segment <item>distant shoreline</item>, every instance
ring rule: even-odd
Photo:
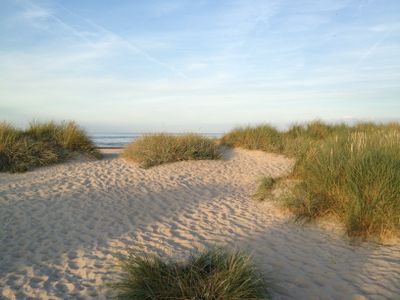
[[[120,149],[126,145],[132,142],[146,133],[99,133],[93,134],[93,133],[88,135],[93,141],[97,149]],[[198,133],[204,136],[212,138],[220,138],[222,135],[222,133]],[[174,133],[173,134],[179,135],[182,133]]]
[[[101,146],[99,147],[95,147],[95,148],[100,150],[105,149],[105,150],[109,149],[113,150],[111,149],[115,149],[118,150],[124,148],[121,146],[107,146],[109,147],[105,146]]]

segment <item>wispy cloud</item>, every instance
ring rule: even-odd
[[[49,20],[56,23],[74,35],[90,45],[94,46],[112,41],[116,47],[123,47],[144,58],[148,61],[168,70],[175,75],[185,78],[186,76],[183,72],[179,70],[174,66],[164,62],[149,53],[138,45],[116,33],[68,9],[64,6],[58,3],[57,6],[65,12],[81,19],[87,24],[87,30],[76,29],[74,26],[65,21],[54,12],[31,2],[26,0],[17,2],[25,8],[22,15],[27,21],[33,22],[37,25],[41,23],[42,25]],[[47,28],[52,27],[48,25]],[[39,27],[43,28],[45,27],[41,26]]]
[[[181,77],[186,77],[186,75],[175,67],[169,64],[164,62],[150,54],[138,45],[130,41],[118,34],[96,23],[91,20],[80,15],[68,9],[60,4],[58,4],[63,10],[68,12],[78,17],[88,24],[92,28],[102,35],[105,35],[111,37],[122,45],[134,52],[140,55],[149,61],[169,70],[173,73]]]
[[[64,2],[49,0],[38,2],[31,0],[6,0],[8,8],[0,11],[0,24],[8,21],[6,29],[0,27],[0,118],[11,118],[18,115],[21,120],[34,117],[75,118],[79,121],[133,124],[168,123],[173,124],[228,123],[232,125],[259,121],[300,120],[321,116],[332,118],[349,115],[358,118],[374,115],[378,117],[393,117],[400,108],[398,100],[400,74],[399,43],[398,2],[390,0],[384,5],[370,1],[360,6],[359,2],[351,0],[301,1],[275,0],[190,1],[182,0],[142,2],[123,1],[111,5],[106,2]],[[6,11],[6,18],[2,18],[2,11]]]
[[[174,1],[157,1],[150,3],[149,7],[149,11],[154,15],[157,17],[165,16],[166,15],[177,12],[187,6],[190,1],[191,0],[176,0]]]
[[[386,32],[382,33],[378,40],[368,47],[357,62],[354,67],[355,68],[359,67],[362,63],[364,61],[376,51],[376,50],[384,41],[390,34],[393,31],[391,30],[387,30]]]
[[[91,20],[71,11],[60,5],[63,9],[76,16],[80,18],[93,28],[98,32],[107,36],[111,37],[117,41],[119,41],[121,45],[123,45],[134,52],[139,54],[145,58],[149,61],[159,65],[164,68],[168,69],[175,74],[181,77],[186,77],[186,75],[182,72],[173,66],[169,64],[162,61],[150,54],[138,45],[126,39],[120,35],[92,21]]]
[[[41,7],[30,5],[29,6],[25,6],[25,8],[23,12],[21,12],[20,17],[21,17],[28,20],[43,19],[45,19],[51,16],[52,14],[52,12],[48,9],[43,8]]]

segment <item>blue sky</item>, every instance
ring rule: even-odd
[[[372,120],[377,121],[400,120],[400,1],[344,0],[278,0],[208,1],[198,0],[120,1],[0,0],[0,118],[22,127],[32,120],[53,120],[74,119],[91,131],[196,131],[221,132],[237,125],[267,122],[281,126],[290,123],[316,119],[332,121]]]

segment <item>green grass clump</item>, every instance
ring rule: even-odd
[[[260,126],[236,129],[224,136],[222,140],[226,145],[277,152],[297,158],[292,178],[296,184],[292,192],[284,193],[285,197],[281,197],[281,203],[292,210],[298,218],[314,219],[330,215],[341,220],[345,225],[349,235],[365,237],[372,236],[384,237],[390,235],[398,235],[400,231],[400,123],[390,123],[382,124],[369,122],[356,124],[352,126],[341,124],[325,124],[318,120],[310,123],[292,126],[287,130],[275,135],[270,132],[275,132],[273,128]],[[271,192],[272,184],[270,179],[264,178],[254,196],[257,199],[265,199]],[[270,138],[279,134],[280,138]]]
[[[384,130],[371,133],[353,131],[345,134],[327,139],[308,151],[306,155],[298,162],[295,168],[295,176],[302,180],[296,191],[297,197],[288,202],[289,205],[297,215],[313,219],[327,215],[334,215],[343,221],[349,235],[366,237],[371,235],[383,237],[400,231],[400,132]]]
[[[299,138],[317,140],[322,140],[327,138],[335,134],[339,134],[339,133],[348,131],[349,127],[345,124],[326,124],[321,121],[317,120],[318,121],[314,121],[300,125],[292,125],[285,133],[285,135],[294,138]]]
[[[259,183],[256,191],[253,195],[253,199],[257,200],[258,201],[262,201],[266,199],[271,193],[276,183],[276,179],[269,177],[263,176],[265,177],[263,177],[259,179]]]
[[[38,141],[50,143],[54,143],[58,148],[64,149],[68,151],[75,151],[93,154],[94,156],[98,156],[98,153],[93,143],[87,135],[85,131],[78,126],[75,122],[69,121],[71,122],[67,122],[55,123],[56,122],[40,123],[34,122],[30,124],[29,128],[26,130],[25,134]]]
[[[260,150],[268,152],[274,152],[297,157],[303,155],[314,143],[339,133],[348,130],[348,126],[343,124],[332,125],[324,123],[320,121],[315,121],[301,125],[294,125],[282,133],[272,126],[263,124],[252,127],[250,126],[237,128],[224,135],[221,139],[222,144],[233,147],[240,147],[252,150]]]
[[[260,150],[270,152],[282,152],[282,138],[281,134],[278,130],[273,127],[269,125],[264,124],[253,127],[243,127],[237,128],[224,135],[221,139],[221,143],[228,146],[235,147],[241,147],[246,149],[255,150]]]
[[[95,149],[94,145],[83,130],[78,127],[74,122],[68,122],[56,123],[52,122],[44,123],[31,123],[30,127],[26,130],[17,129],[4,122],[0,124],[0,172],[23,172],[35,167],[44,166],[64,161],[70,157],[73,153],[85,153],[98,158],[100,157],[99,152]]]
[[[307,151],[313,147],[319,142],[328,138],[348,131],[349,127],[344,124],[326,124],[320,121],[315,121],[300,125],[293,125],[286,131],[282,133],[283,138],[283,145],[281,153],[286,155],[293,156],[299,158],[303,157]]]
[[[116,299],[126,300],[165,299],[202,299],[206,300],[239,299],[270,299],[267,283],[263,276],[255,267],[249,257],[238,251],[229,251],[219,248],[198,253],[183,261],[166,260],[157,256],[132,254],[121,260],[120,266],[122,271],[117,280],[111,285]]]
[[[156,134],[152,135],[145,135],[139,138],[127,146],[122,153],[122,157],[127,158],[139,163],[141,167],[146,168],[166,163],[189,160],[197,160],[216,159],[220,158],[219,147],[212,140],[197,134],[176,135],[166,134]]]

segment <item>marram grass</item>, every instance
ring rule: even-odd
[[[254,200],[261,201],[265,200],[271,193],[273,189],[276,184],[276,179],[269,177],[265,176],[260,178],[256,192],[252,196]]]
[[[0,172],[23,172],[33,168],[58,163],[66,160],[74,153],[83,153],[88,154],[94,157],[100,157],[99,152],[95,149],[94,145],[83,130],[78,127],[75,122],[65,122],[57,123],[53,122],[43,123],[31,123],[27,130],[23,130],[17,129],[4,122],[0,124]]]
[[[221,138],[221,143],[228,146],[239,147],[252,150],[260,150],[272,152],[278,152],[282,151],[282,138],[281,134],[278,130],[271,126],[267,124],[263,124],[255,127],[241,127],[234,129],[226,134]]]
[[[356,237],[374,237],[383,238],[394,235],[398,236],[400,232],[400,124],[396,123],[381,124],[369,123],[361,123],[351,126],[342,124],[330,125],[317,121],[307,124],[295,125],[283,132],[279,132],[280,138],[271,139],[270,133],[262,134],[263,130],[261,126],[239,130],[234,130],[226,135],[222,140],[224,144],[268,151],[273,151],[295,157],[296,161],[292,178],[298,182],[291,193],[285,193],[285,197],[281,198],[281,203],[295,213],[296,217],[310,220],[331,215],[342,221],[349,235]],[[255,198],[259,200],[266,199],[274,187],[270,184],[271,180],[267,178],[260,182]]]
[[[301,215],[311,219],[330,214],[334,215],[343,221],[349,234],[353,236],[385,236],[400,231],[400,132],[394,131],[379,131],[374,133],[354,132],[327,139],[308,152],[307,156],[298,162],[295,169],[295,176],[302,179],[302,183],[298,186],[296,199],[291,201],[290,205],[297,215]]]
[[[78,126],[75,122],[69,121],[71,122],[63,122],[59,123],[51,122],[44,123],[32,122],[29,127],[25,132],[25,134],[38,141],[53,143],[62,148],[68,151],[78,151],[90,153],[94,155],[98,154],[93,143],[87,135],[85,131]]]
[[[252,262],[250,257],[238,251],[230,251],[220,248],[216,248],[191,255],[187,260],[181,261],[166,259],[153,255],[132,253],[120,261],[121,272],[116,280],[110,286],[115,299],[126,300],[174,299],[178,300],[197,299],[211,300],[240,299],[270,299],[269,292],[270,287],[265,278],[257,269]]]
[[[288,130],[281,132],[272,126],[267,124],[263,124],[255,126],[239,127],[225,134],[221,139],[222,144],[233,147],[239,147],[252,150],[259,150],[284,154],[291,156],[299,156],[304,155],[305,152],[317,142],[323,140],[340,132],[346,132],[350,128],[344,124],[336,124],[334,125],[326,124],[320,121],[314,121],[309,123],[298,125],[292,125]]]
[[[120,155],[125,158],[130,159],[138,163],[141,167],[146,168],[166,163],[190,160],[220,159],[219,146],[209,139],[200,135],[194,134],[179,135],[165,134],[156,134],[152,135],[145,135],[139,138],[127,146]]]

